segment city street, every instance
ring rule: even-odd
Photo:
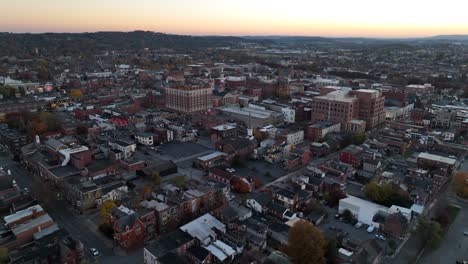
[[[447,199],[448,203],[458,206],[461,208],[458,215],[445,236],[439,248],[432,252],[427,253],[420,259],[419,263],[424,264],[450,263],[454,263],[458,260],[468,260],[468,236],[464,236],[463,233],[468,231],[468,203],[457,199],[450,185],[447,191]],[[460,165],[459,171],[468,171],[468,160],[466,160]]]
[[[128,257],[115,256],[113,248],[113,241],[105,237],[98,230],[96,225],[88,219],[86,215],[80,215],[70,209],[66,201],[57,199],[56,192],[45,187],[42,182],[34,177],[20,164],[13,161],[7,153],[1,151],[0,156],[0,165],[6,170],[10,170],[14,179],[21,188],[27,188],[59,226],[65,229],[74,237],[82,241],[85,247],[85,252],[90,259],[94,259],[89,252],[89,248],[97,248],[101,255],[96,258],[101,263],[139,263],[139,259],[143,257],[141,252],[132,254]]]

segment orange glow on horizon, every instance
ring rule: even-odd
[[[291,0],[286,2],[273,0],[239,0],[234,2],[219,0],[173,0],[169,1],[153,0],[82,0],[78,1],[56,0],[19,0],[0,4],[3,10],[7,10],[0,18],[0,31],[15,32],[79,32],[144,30],[177,34],[202,35],[285,35],[351,37],[420,37],[447,34],[468,34],[468,17],[463,13],[468,6],[468,2],[455,0],[445,0],[443,5],[437,0],[395,0],[389,3],[381,3],[371,0],[332,0],[317,2],[313,0]]]

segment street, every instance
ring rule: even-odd
[[[419,263],[424,264],[449,263],[454,263],[458,260],[468,260],[468,236],[463,235],[464,232],[468,231],[468,203],[456,198],[456,196],[453,192],[451,183],[446,193],[448,203],[458,206],[461,208],[457,217],[450,227],[441,244],[440,247],[433,251],[426,254],[420,259]],[[468,160],[466,160],[460,165],[459,171],[468,171]]]
[[[102,263],[119,263],[123,264],[132,263],[141,263],[143,255],[141,251],[136,252],[125,257],[115,255],[113,248],[113,241],[105,237],[98,230],[96,225],[88,219],[87,215],[80,215],[71,210],[66,201],[58,199],[55,191],[47,188],[40,180],[33,176],[20,164],[13,161],[7,153],[3,152],[0,155],[0,165],[6,170],[10,170],[14,179],[21,188],[28,188],[32,195],[38,200],[40,205],[44,208],[59,226],[67,230],[74,238],[78,239],[84,244],[86,256],[90,259],[95,259]],[[96,248],[100,254],[96,259],[89,252],[89,248]]]

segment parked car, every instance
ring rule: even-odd
[[[375,236],[377,239],[384,240],[385,242],[386,238],[381,234],[376,234]]]
[[[99,251],[95,248],[90,248],[90,251],[93,256],[98,256],[99,255]]]
[[[464,234],[464,236],[468,236],[468,231],[466,231],[462,234]]]
[[[375,229],[376,228],[372,225],[371,225],[367,228],[367,232],[370,233],[372,233]]]
[[[357,229],[361,228],[363,224],[361,223],[363,222],[358,222],[353,226]]]

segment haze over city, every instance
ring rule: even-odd
[[[468,34],[468,18],[466,14],[468,2],[456,0],[439,1],[435,0],[419,0],[409,1],[405,0],[385,1],[360,0],[350,1],[341,0],[319,1],[302,0],[280,1],[258,0],[254,1],[242,0],[236,1],[214,0],[203,0],[199,1],[183,0],[164,1],[156,0],[104,0],[100,1],[90,0],[75,1],[51,0],[23,0],[19,1],[2,1],[2,15],[0,19],[0,31],[21,33],[26,32],[80,32],[144,30],[177,34],[200,35],[287,35],[341,37],[421,37],[451,34]]]

